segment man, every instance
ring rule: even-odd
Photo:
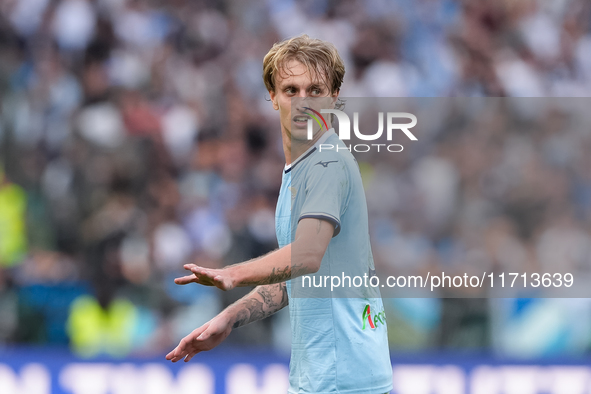
[[[347,275],[372,275],[374,268],[369,241],[366,203],[357,162],[332,130],[329,116],[316,124],[310,141],[307,132],[308,121],[318,109],[338,107],[338,96],[345,71],[342,60],[332,44],[303,35],[275,44],[264,59],[263,78],[274,108],[279,111],[283,144],[286,161],[276,213],[276,230],[280,248],[260,258],[219,269],[207,269],[191,264],[184,266],[193,273],[175,280],[177,284],[197,283],[229,290],[238,286],[257,286],[254,290],[184,338],[166,357],[174,362],[183,359],[187,362],[199,352],[212,349],[224,340],[233,329],[268,316],[289,304],[292,330],[292,352],[290,364],[290,393],[317,393],[380,394],[392,390],[392,373],[389,356],[386,323],[379,291],[372,289],[360,290],[361,298],[313,297],[302,283],[302,276],[324,274],[339,275],[347,270]]]

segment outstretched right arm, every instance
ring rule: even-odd
[[[187,362],[199,352],[211,350],[222,342],[230,333],[233,329],[267,317],[285,307],[288,303],[286,282],[258,286],[251,292],[227,308],[211,320],[195,330],[181,340],[178,346],[167,355],[166,359],[176,363],[182,359]]]

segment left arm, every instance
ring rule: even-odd
[[[229,290],[235,287],[265,285],[283,282],[296,277],[317,272],[320,267],[323,256],[334,233],[334,227],[329,221],[313,218],[305,218],[299,221],[296,231],[294,242],[258,258],[242,263],[228,266],[221,269],[208,269],[192,264],[185,264],[185,269],[190,270],[193,274],[175,279],[175,283],[182,285],[190,283],[196,283],[209,286],[215,286],[223,290]]]

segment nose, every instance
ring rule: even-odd
[[[301,93],[296,96],[292,98],[292,108],[301,113],[305,112],[305,107],[309,107],[308,98],[305,93]]]

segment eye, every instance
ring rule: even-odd
[[[289,95],[295,93],[295,89],[293,87],[289,87],[285,89],[285,93]]]
[[[323,91],[319,88],[312,88],[311,90],[311,94],[315,96],[317,96],[321,94],[322,92]]]

